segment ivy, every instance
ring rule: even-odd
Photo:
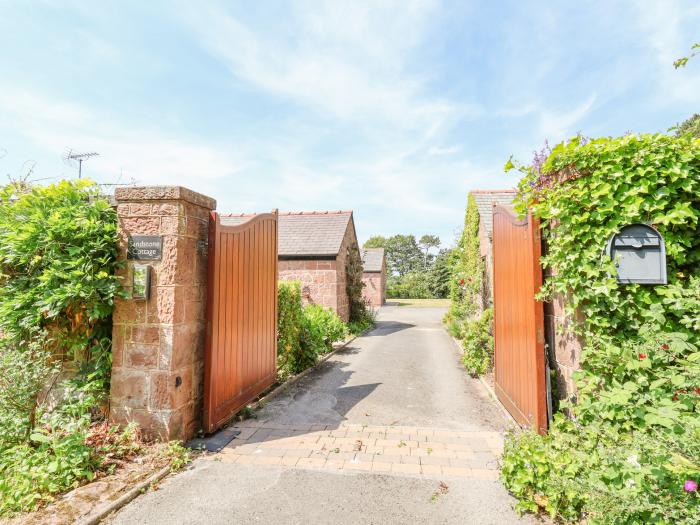
[[[567,313],[581,312],[585,320],[579,329],[586,340],[606,339],[623,342],[639,333],[641,327],[650,322],[669,332],[683,329],[679,310],[666,308],[668,297],[681,293],[691,275],[697,274],[700,261],[700,141],[687,136],[675,137],[663,135],[628,135],[617,139],[605,138],[583,142],[579,138],[557,145],[552,151],[540,175],[533,169],[521,180],[516,205],[521,214],[528,208],[549,227],[544,229],[548,250],[542,261],[544,267],[553,269],[553,274],[542,291],[541,298],[550,299],[557,293],[567,297]],[[613,263],[604,256],[605,243],[623,226],[632,223],[649,223],[663,235],[667,251],[669,287],[617,284]]]
[[[510,439],[504,455],[502,477],[509,490],[518,497],[520,510],[544,510],[558,519],[575,521],[585,516],[589,523],[696,523],[700,510],[700,494],[691,489],[700,477],[700,203],[700,140],[689,135],[630,135],[592,140],[579,136],[538,152],[532,166],[522,166],[510,160],[505,169],[519,168],[523,174],[515,206],[521,214],[529,210],[541,220],[547,248],[541,264],[551,270],[538,298],[546,300],[564,296],[567,314],[583,344],[581,368],[575,375],[577,397],[564,403],[573,421],[558,413],[547,437],[527,433]],[[603,253],[609,238],[630,223],[648,223],[665,238],[669,285],[655,286],[616,283],[614,263]]]
[[[448,319],[463,321],[474,316],[478,310],[477,306],[482,288],[484,273],[484,264],[480,253],[479,230],[479,214],[474,197],[470,194],[468,198],[462,234],[458,243],[452,254],[451,269],[450,296],[451,302]]]

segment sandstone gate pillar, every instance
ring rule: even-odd
[[[118,188],[115,193],[120,238],[119,257],[126,263],[120,272],[129,298],[116,300],[113,318],[113,358],[110,401],[110,420],[115,423],[137,422],[148,436],[163,439],[189,439],[201,425],[207,274],[207,245],[209,212],[217,207],[215,200],[182,187],[173,186]],[[146,299],[131,298],[134,264],[150,266],[150,297]],[[127,259],[128,239],[136,236],[154,236],[149,242],[162,242],[162,250],[131,255],[145,260]]]

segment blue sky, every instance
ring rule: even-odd
[[[700,38],[700,4],[696,1],[652,0],[559,2],[398,0],[394,1],[200,2],[19,2],[0,0],[0,169],[0,174],[17,176],[33,165],[35,178],[74,177],[76,172],[60,158],[68,148],[101,153],[85,165],[85,174],[103,183],[181,184],[216,198],[221,212],[353,209],[361,241],[374,234],[436,233],[449,245],[461,223],[467,190],[512,187],[516,180],[501,169],[510,154],[527,161],[546,138],[552,143],[580,131],[589,136],[662,131],[700,110],[700,60],[677,72],[671,63]]]

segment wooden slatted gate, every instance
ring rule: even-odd
[[[244,406],[274,382],[276,375],[277,261],[277,211],[272,213],[251,216],[234,225],[222,225],[220,217],[215,211],[211,213],[209,229],[209,265],[204,397],[204,428],[206,432],[213,432]]]
[[[509,208],[499,205],[493,205],[493,279],[494,311],[495,365],[495,388],[497,397],[520,425],[529,426],[541,433],[546,432],[548,421],[547,414],[544,337],[544,321],[543,304],[534,299],[542,284],[542,271],[540,263],[541,240],[538,220],[531,216],[519,221]]]

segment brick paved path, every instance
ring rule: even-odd
[[[311,469],[354,470],[439,477],[443,475],[493,479],[498,477],[498,457],[502,451],[503,439],[501,433],[490,431],[458,431],[429,428],[393,426],[370,426],[353,424],[329,425],[318,424],[284,425],[249,420],[234,426],[242,433],[219,454],[210,456],[209,459],[242,464],[273,465]]]

